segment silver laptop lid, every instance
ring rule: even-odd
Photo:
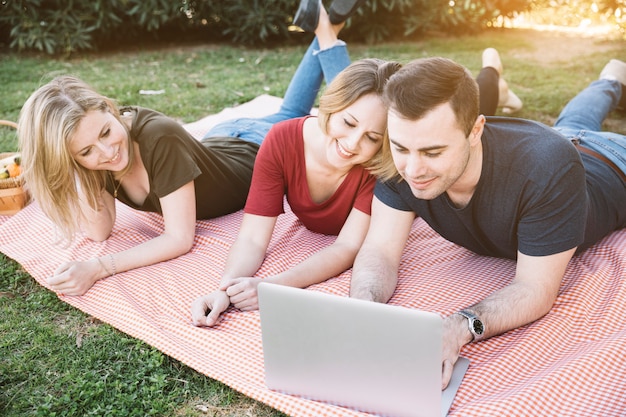
[[[397,417],[438,416],[446,414],[456,391],[451,393],[450,404],[442,405],[441,376],[442,320],[437,314],[396,306],[359,300],[262,282],[258,287],[266,383],[270,389],[377,414]],[[455,371],[460,384],[461,376]]]

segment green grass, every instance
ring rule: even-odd
[[[157,350],[102,323],[59,301],[54,294],[42,288],[14,262],[0,255],[0,416],[207,416],[278,416],[283,415],[250,399],[168,357]],[[218,45],[201,45],[165,48],[156,50],[86,55],[69,60],[58,60],[43,56],[3,54],[0,58],[0,118],[16,121],[22,104],[33,90],[54,75],[68,73],[77,75],[122,104],[134,104],[153,108],[187,123],[226,107],[247,101],[261,94],[282,96],[306,46],[303,39],[302,46],[267,50],[254,50]],[[413,42],[378,45],[350,45],[351,58],[376,57],[404,62],[421,56],[438,55],[450,57],[464,64],[476,73],[481,66],[480,53],[485,47],[494,46],[500,51],[505,67],[505,78],[525,103],[519,116],[551,123],[567,100],[594,79],[610,58],[626,59],[624,42],[601,40],[509,30],[459,38],[440,36]],[[0,127],[0,152],[15,150],[17,146],[14,129]],[[626,134],[626,116],[615,113],[606,124],[613,130]],[[139,94],[140,89],[165,90],[165,94],[149,96]]]
[[[240,415],[277,416],[282,414],[252,401],[216,381],[209,379],[148,345],[92,318],[62,302],[52,293],[42,288],[16,264],[0,254],[0,385],[0,415],[7,416],[202,416],[207,409],[213,416],[236,416]]]

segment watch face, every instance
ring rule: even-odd
[[[484,331],[484,327],[482,322],[479,320],[474,320],[472,324],[473,326],[474,332],[479,335],[482,335]]]

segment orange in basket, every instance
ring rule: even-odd
[[[9,173],[9,178],[0,179],[0,215],[11,215],[16,213],[24,207],[29,201],[29,196],[27,192],[23,187],[23,179],[21,175],[21,169],[18,163],[12,163],[7,166]],[[17,124],[8,121],[0,120],[0,125],[4,125],[16,128]],[[0,153],[0,160],[10,156],[15,155],[15,153]]]

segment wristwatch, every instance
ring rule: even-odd
[[[473,341],[478,341],[482,339],[484,335],[485,327],[482,321],[473,312],[466,310],[462,310],[455,313],[465,317],[468,321],[468,327],[473,337]]]

